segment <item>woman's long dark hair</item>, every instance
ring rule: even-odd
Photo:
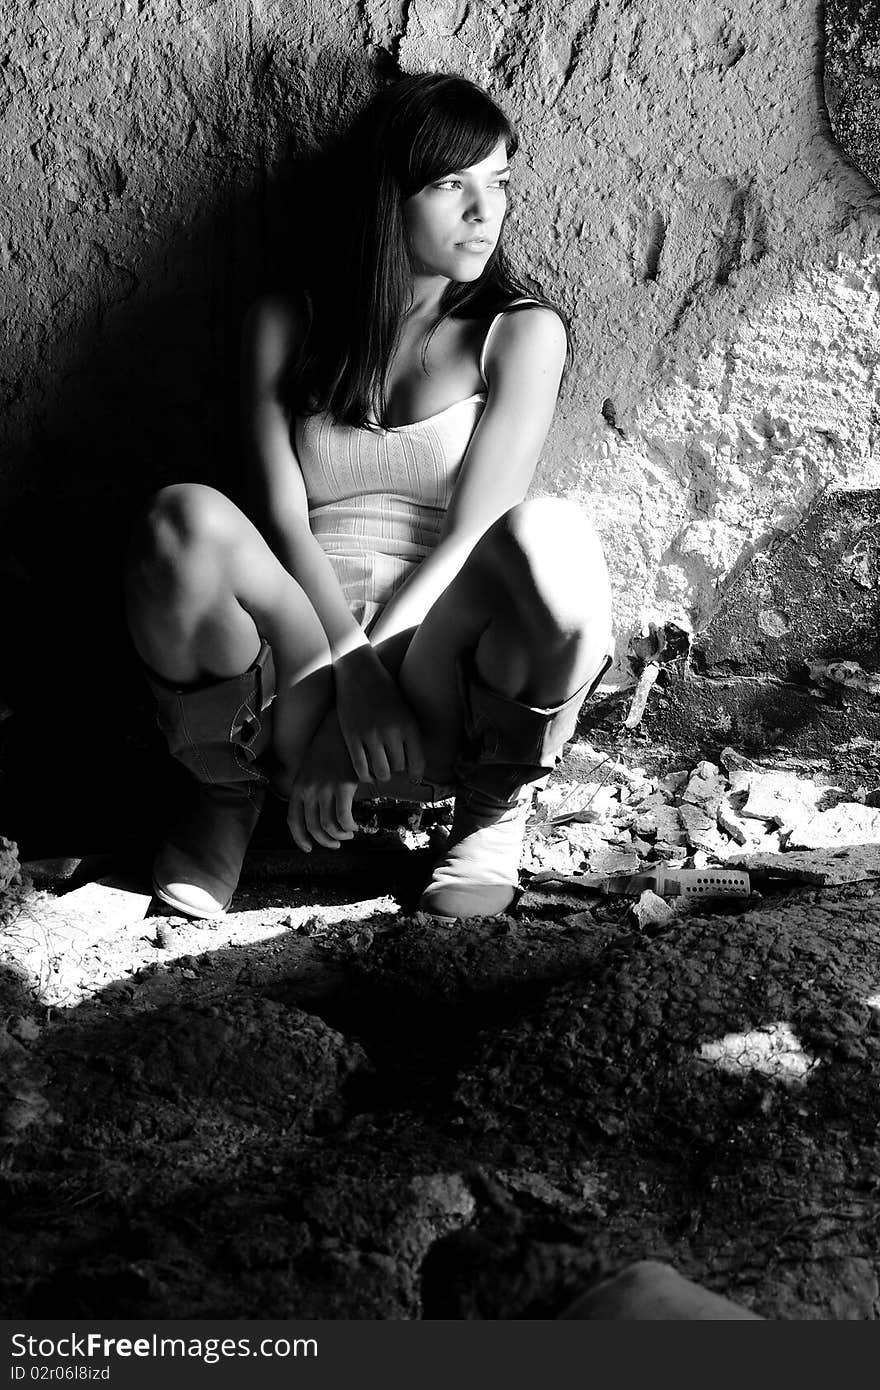
[[[291,416],[325,410],[349,425],[384,424],[387,410],[386,374],[410,300],[412,275],[403,212],[404,201],[442,176],[482,161],[503,141],[510,159],[519,145],[516,132],[502,110],[482,89],[461,76],[426,73],[401,78],[374,96],[324,163],[320,218],[308,259],[312,274],[302,277],[309,322],[302,344],[287,367],[281,391]],[[480,278],[472,282],[450,282],[442,295],[437,323],[451,315],[470,318],[490,317],[519,296],[536,298],[566,319],[530,278],[513,271],[499,240]]]

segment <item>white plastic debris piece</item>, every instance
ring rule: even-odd
[[[874,696],[880,696],[880,673],[866,671],[855,661],[842,660],[829,662],[821,661],[807,662],[807,669],[812,682],[822,685],[843,685],[847,687],[864,691]]]
[[[637,727],[643,715],[649,694],[659,674],[659,665],[655,662],[648,662],[644,668],[639,678],[629,711],[624,722],[624,727],[631,729]]]
[[[787,848],[804,850],[835,847],[839,846],[880,844],[880,810],[853,802],[842,802],[830,809],[804,818],[791,829],[787,841]]]
[[[666,865],[660,865],[657,874],[657,893],[669,896],[685,896],[690,898],[733,897],[749,897],[751,890],[749,874],[741,870],[709,865],[703,868],[688,869]]]
[[[704,1043],[697,1054],[697,1059],[731,1075],[745,1075],[756,1072],[789,1085],[802,1084],[818,1064],[818,1059],[807,1054],[786,1021],[768,1024],[745,1033],[731,1033],[714,1042]]]
[[[876,1010],[880,1010],[880,991],[868,997],[865,1001],[867,1006]]]

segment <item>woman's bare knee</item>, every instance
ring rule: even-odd
[[[243,516],[231,501],[217,490],[202,484],[174,484],[160,490],[152,500],[143,521],[142,538],[155,560],[173,564],[194,549],[224,545],[232,539],[236,530],[236,519]]]
[[[497,567],[503,577],[507,593],[528,624],[541,631],[577,634],[588,624],[610,621],[610,583],[600,540],[588,517],[579,506],[561,498],[534,498],[522,502],[505,513],[485,535],[489,563]]]

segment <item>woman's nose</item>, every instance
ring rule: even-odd
[[[466,215],[469,220],[479,221],[483,221],[487,218],[489,209],[487,196],[483,193],[474,194]]]

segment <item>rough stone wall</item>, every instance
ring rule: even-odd
[[[834,142],[823,103],[821,12],[806,0],[744,0],[684,7],[676,0],[308,0],[9,0],[0,73],[3,357],[2,494],[19,546],[51,500],[68,518],[84,512],[120,522],[153,487],[172,478],[199,477],[233,487],[237,473],[235,376],[240,315],[264,272],[277,230],[278,189],[290,155],[312,146],[358,104],[384,70],[459,70],[490,87],[518,123],[522,137],[510,231],[513,248],[572,316],[577,354],[535,484],[536,491],[572,496],[590,510],[605,542],[616,594],[617,677],[627,676],[626,641],[648,616],[702,627],[725,581],[781,531],[790,531],[825,488],[877,484],[879,197]],[[287,215],[312,217],[287,188]]]

